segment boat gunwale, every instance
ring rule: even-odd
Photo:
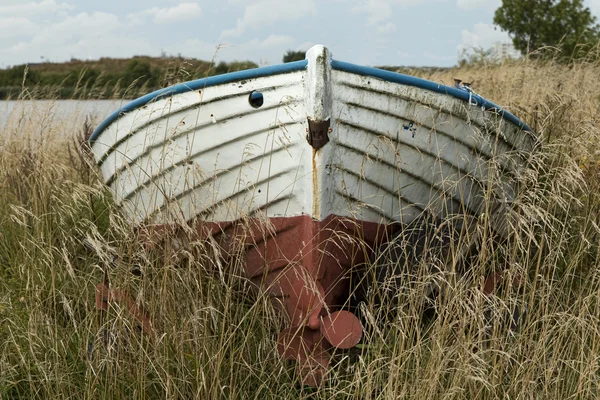
[[[196,90],[201,90],[210,87],[235,82],[241,80],[251,79],[300,71],[306,68],[308,64],[308,60],[302,60],[283,64],[263,67],[223,74],[181,83],[151,92],[128,103],[117,110],[104,119],[91,135],[88,143],[93,144],[106,129],[121,116],[134,110],[145,106],[151,102],[156,101],[176,95],[190,92]]]
[[[233,72],[209,77],[178,84],[152,92],[134,100],[123,106],[103,120],[89,138],[89,143],[93,144],[106,129],[121,116],[136,109],[143,107],[149,103],[180,94],[241,80],[258,78],[300,71],[307,68],[308,60],[303,60],[288,63]],[[513,114],[478,94],[454,87],[412,76],[371,67],[363,66],[333,59],[331,63],[331,69],[363,76],[368,76],[388,82],[414,87],[444,95],[448,95],[466,102],[473,101],[486,110],[496,113],[509,122],[521,129],[533,133],[530,127]]]
[[[467,102],[471,101],[475,101],[479,107],[483,107],[487,111],[495,112],[519,128],[530,132],[534,132],[531,128],[517,117],[500,106],[473,92],[455,87],[451,87],[443,84],[412,76],[371,67],[364,66],[336,60],[332,60],[331,65],[332,69],[357,75],[368,76],[385,81],[418,88],[434,92],[451,96]]]

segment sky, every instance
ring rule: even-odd
[[[510,42],[508,35],[493,26],[493,13],[502,0],[0,0],[0,68],[21,64],[45,61],[60,62],[75,58],[84,60],[105,57],[123,58],[138,55],[158,56],[162,54],[221,61],[250,60],[262,65],[278,64],[287,50],[306,50],[316,43],[329,47],[335,59],[366,65],[451,66],[456,64],[461,49],[476,47],[489,48],[494,42]],[[600,0],[584,0],[595,15],[600,17]]]

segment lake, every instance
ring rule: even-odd
[[[120,107],[132,100],[25,100],[23,101],[0,101],[0,132],[5,134],[19,135],[24,132],[33,133],[39,132],[51,135],[56,134],[62,136],[79,131],[87,117],[91,118],[92,126],[96,126],[105,118]]]

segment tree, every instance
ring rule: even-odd
[[[0,86],[13,86],[17,87],[22,85],[24,83],[27,85],[36,84],[40,82],[41,76],[37,71],[31,69],[26,65],[18,65],[6,70],[0,71]]]
[[[600,39],[600,28],[596,23],[596,19],[592,14],[589,8],[584,6],[583,0],[502,0],[502,5],[495,11],[494,23],[511,36],[515,48],[525,54],[546,46],[560,47],[561,51],[561,58],[566,59],[585,55],[592,46],[597,44]]]
[[[283,63],[286,63],[296,61],[304,60],[305,58],[305,52],[301,51],[297,51],[289,50],[284,54],[283,59]]]
[[[214,67],[213,71],[215,75],[225,74],[226,73],[239,71],[256,68],[259,66],[257,64],[251,61],[234,61],[227,63],[224,61],[222,61]]]
[[[504,60],[496,55],[493,48],[488,49],[484,49],[481,47],[475,47],[477,48],[463,49],[459,55],[459,67],[472,66],[477,65],[496,64],[501,62]]]
[[[149,61],[137,58],[132,58],[127,64],[124,73],[124,80],[127,85],[132,84],[135,80],[140,87],[142,83],[147,82],[151,85],[154,84],[155,78],[152,73],[151,66]]]

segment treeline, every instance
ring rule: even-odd
[[[259,67],[256,63],[249,61],[220,62],[216,64],[201,60],[178,57],[155,57],[137,56],[129,59],[102,58],[94,61],[85,61],[74,59],[64,63],[41,63],[15,66],[7,69],[0,70],[0,99],[15,99],[19,98],[32,99],[54,98],[59,99],[91,99],[134,98],[142,94],[177,83],[225,73]]]
[[[136,56],[128,59],[103,58],[91,61],[73,60],[62,63],[40,63],[16,66],[6,69],[0,69],[0,100],[13,99],[112,99],[135,98],[155,90],[178,83],[220,74],[259,67],[256,63],[249,61],[239,61],[214,63],[196,59],[186,59],[182,57],[158,57]],[[381,66],[382,69],[409,74],[417,74],[424,71],[446,69],[442,68]],[[305,59],[305,53],[291,50],[283,55],[283,63]]]

